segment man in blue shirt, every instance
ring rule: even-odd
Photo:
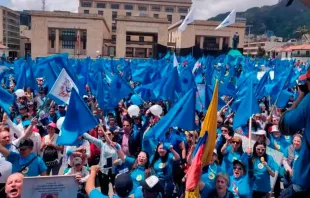
[[[41,157],[35,155],[32,151],[34,145],[32,140],[30,139],[25,139],[20,141],[19,148],[18,146],[19,153],[11,151],[10,151],[0,144],[0,154],[1,152],[6,159],[6,160],[12,163],[12,173],[14,173],[19,172],[28,177],[41,175],[42,176],[48,175],[46,173],[47,168],[44,162]]]
[[[304,133],[301,145],[300,152],[298,159],[295,161],[293,169],[293,184],[287,189],[282,192],[281,197],[308,197],[310,190],[310,153],[310,121],[309,123],[310,115],[310,94],[303,92],[299,87],[299,96],[295,104],[292,105],[292,110],[286,112],[281,118],[279,125],[281,131],[286,135],[292,135],[304,129]],[[302,81],[306,80],[307,93],[310,89],[310,69],[309,71],[298,79]]]

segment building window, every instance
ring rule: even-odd
[[[117,13],[118,12],[114,11],[112,13],[112,20],[115,20],[117,17]]]
[[[139,42],[144,42],[144,36],[139,36]]]
[[[152,6],[152,11],[159,12],[161,11],[161,7],[159,6]]]
[[[125,4],[124,7],[125,10],[133,10],[133,5],[129,4]]]
[[[126,12],[126,16],[132,16],[131,12]]]
[[[112,23],[112,32],[116,32],[117,27],[116,29],[116,23]]]
[[[180,19],[180,20],[184,20],[186,17],[187,16],[182,16],[181,14]]]
[[[86,31],[83,31],[83,38],[84,38],[82,42],[83,42],[83,48],[85,51],[86,47],[86,43],[87,39],[86,41],[87,35]]]
[[[188,8],[179,8],[178,11],[180,13],[187,13],[188,12]]]
[[[172,15],[167,15],[167,16],[169,23],[172,23]]]
[[[104,11],[100,10],[98,11],[98,15],[103,15],[104,13]]]
[[[112,41],[116,41],[116,35],[112,35]]]
[[[174,8],[172,7],[166,7],[165,10],[167,12],[174,12]]]
[[[92,3],[90,2],[81,2],[81,7],[92,7]]]
[[[309,57],[310,53],[310,51],[306,51],[306,56]]]
[[[141,5],[139,5],[138,8],[139,11],[147,11],[147,6]]]
[[[126,36],[126,41],[131,41],[131,36]]]
[[[89,10],[84,10],[84,14],[89,14]]]
[[[159,18],[159,14],[154,14],[154,18]]]
[[[106,7],[105,3],[97,3],[97,8],[105,8]]]
[[[73,49],[75,48],[76,38],[76,32],[75,30],[65,29],[67,30],[62,30],[62,48],[67,49]]]
[[[120,5],[118,4],[111,4],[111,9],[119,9]]]

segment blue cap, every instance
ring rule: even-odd
[[[22,122],[23,127],[29,126],[31,123],[31,121],[30,120],[26,120]]]
[[[163,144],[163,149],[168,150],[170,149],[171,144],[166,142],[166,143]]]

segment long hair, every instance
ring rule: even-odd
[[[150,164],[149,159],[150,161],[148,153],[144,152],[145,151],[140,151],[140,153],[142,152],[146,154],[147,160],[145,166],[144,164],[145,172],[145,177],[146,179],[149,175],[150,177]],[[132,171],[138,167],[138,158],[137,158],[134,163],[131,169],[131,171]]]
[[[169,154],[169,150],[167,150],[166,155],[162,157],[159,155],[158,150],[158,149],[161,144],[164,144],[160,142],[157,146],[155,152],[153,159],[151,163],[151,168],[153,168],[155,163],[158,159],[161,159],[162,161],[162,163],[166,163],[168,159]],[[166,171],[166,165],[163,169],[163,172],[165,175]]]
[[[256,150],[257,146],[262,145],[265,147],[265,152],[263,156],[261,157],[264,157],[265,161],[269,160],[268,159],[267,151],[267,147],[265,142],[259,143],[261,142],[256,142],[253,147],[253,155],[252,159],[254,162],[254,160],[259,158],[259,156],[257,154]]]
[[[233,151],[239,153],[241,156],[244,152],[243,153],[242,143],[242,139],[238,136],[234,136],[232,139],[232,141],[238,141],[239,142],[239,146],[237,150]]]

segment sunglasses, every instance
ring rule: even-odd
[[[123,127],[130,127],[130,125],[123,125]]]
[[[266,150],[264,149],[260,149],[258,148],[255,150],[263,152]]]
[[[234,144],[240,144],[240,142],[236,141],[231,142]]]
[[[233,167],[234,170],[240,170],[240,171],[244,169],[240,167]]]
[[[106,133],[107,136],[111,136],[113,134],[110,133]]]

